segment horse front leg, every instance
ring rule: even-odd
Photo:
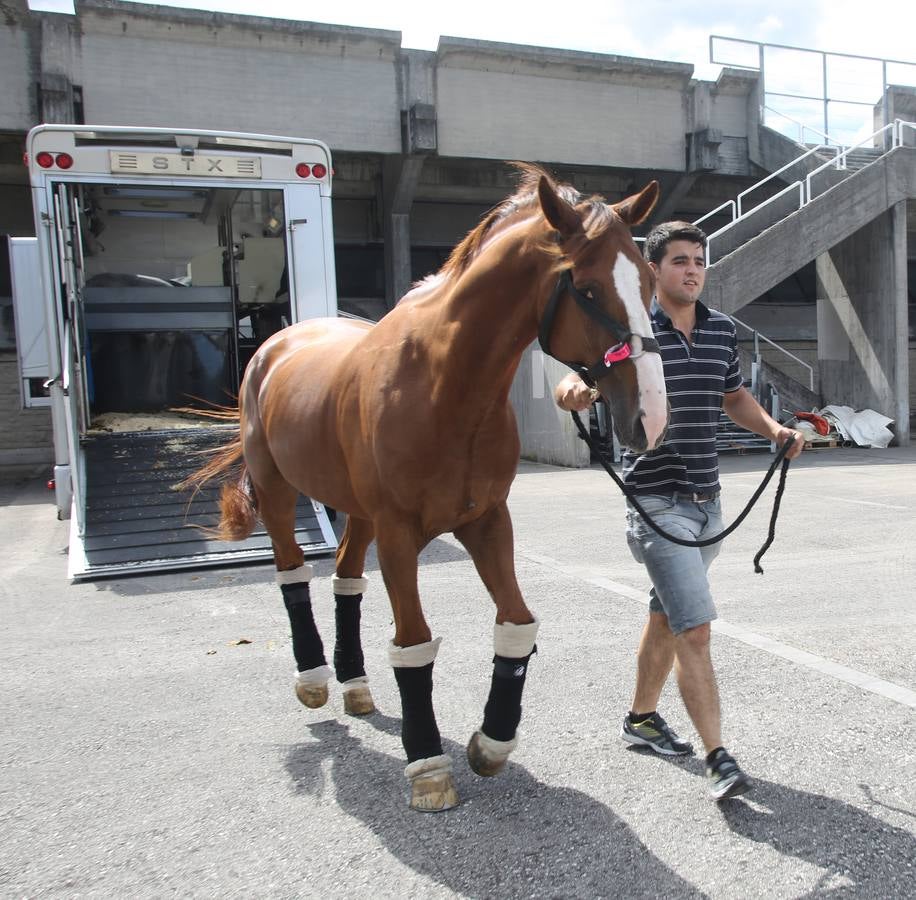
[[[490,777],[499,773],[518,742],[517,730],[521,717],[521,701],[530,658],[536,650],[535,643],[539,622],[526,606],[517,583],[514,566],[513,534],[511,520],[505,503],[501,503],[473,522],[455,531],[456,536],[470,553],[480,576],[496,604],[497,611],[493,634],[494,658],[490,691],[485,707],[483,724],[470,740],[467,751],[470,766],[478,775]]]
[[[336,676],[342,690],[345,712],[351,715],[367,715],[375,711],[375,705],[371,694],[365,669],[360,630],[361,604],[368,582],[363,573],[366,551],[374,535],[372,522],[349,516],[336,556],[336,574],[333,580],[335,607],[336,640],[333,659]]]
[[[413,539],[402,521],[376,524],[378,558],[394,615],[395,637],[389,647],[389,660],[393,668],[401,699],[402,713],[402,740],[408,763],[404,772],[411,786],[410,807],[418,811],[439,812],[457,806],[459,802],[452,776],[452,758],[444,754],[432,702],[432,673],[441,638],[433,640],[420,603],[417,585],[419,542]]]

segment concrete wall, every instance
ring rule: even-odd
[[[0,83],[3,95],[0,101],[0,130],[15,131],[27,131],[35,122],[35,89],[34,85],[35,69],[30,56],[30,43],[26,16],[21,22],[9,16],[6,22],[0,25]]]
[[[444,38],[438,51],[437,96],[439,151],[442,155],[573,162],[581,164],[681,170],[684,159],[684,135],[688,129],[683,98],[693,68],[687,65],[631,60],[619,62],[613,57]]]
[[[46,74],[47,90],[68,88],[50,78],[59,76],[82,89],[85,120],[113,124],[185,126],[321,137],[336,151],[399,153],[402,149],[401,113],[418,101],[435,107],[439,155],[488,159],[523,159],[605,166],[680,171],[684,166],[684,138],[696,118],[730,136],[745,136],[741,113],[745,102],[732,84],[712,92],[703,113],[696,115],[685,98],[692,92],[692,65],[447,38],[442,39],[437,53],[401,50],[398,32],[239,16],[103,0],[77,0],[77,16],[28,13],[22,0],[9,0],[16,13],[0,29],[0,73],[9,92],[0,102],[0,130],[24,130],[44,115],[35,108],[33,84]]]
[[[553,389],[569,371],[568,367],[544,355],[535,341],[525,352],[512,386],[510,398],[515,411],[522,443],[521,457],[551,464],[572,467],[589,466],[590,452],[587,446],[580,438],[570,415],[557,407],[553,399]],[[587,414],[580,414],[587,425]]]
[[[21,404],[17,356],[14,352],[0,351],[0,452],[0,477],[12,477],[46,472],[50,478],[53,462],[50,409],[21,410]]]
[[[252,19],[244,24],[215,15],[149,16],[141,6],[140,13],[87,7],[82,16],[81,67],[78,74],[84,89],[87,121],[103,121],[107,124],[160,124],[302,136],[319,136],[337,149],[390,153],[400,151],[399,101],[394,62],[400,43],[397,33],[362,31],[357,35],[343,28]]]

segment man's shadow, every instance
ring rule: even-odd
[[[753,792],[745,796],[750,803],[721,803],[721,812],[732,831],[755,842],[769,845],[779,853],[808,862],[826,871],[809,896],[899,898],[916,898],[916,837],[912,832],[893,826],[862,809],[834,798],[806,792],[755,777]],[[869,800],[875,803],[866,785],[861,786]],[[888,806],[915,819],[916,814]]]
[[[285,766],[298,792],[318,797],[331,787],[337,806],[366,825],[393,855],[414,871],[463,896],[472,897],[653,897],[667,896],[685,898],[706,896],[660,861],[617,816],[595,799],[574,789],[553,787],[537,780],[521,766],[510,762],[496,780],[477,778],[465,764],[465,748],[443,738],[444,751],[452,756],[456,785],[463,804],[443,814],[422,814],[407,808],[408,789],[403,759],[373,750],[350,733],[350,725],[336,721],[324,721],[307,726],[318,742],[288,746]],[[391,736],[400,736],[401,720],[377,712],[362,721]],[[326,761],[330,761],[330,785],[328,780]]]

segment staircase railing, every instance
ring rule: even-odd
[[[814,370],[812,366],[758,331],[735,317],[734,315],[728,316],[736,323],[752,333],[754,344],[754,361],[759,364],[760,358],[760,341],[763,341],[801,366],[808,372],[808,384],[809,390],[814,391]]]
[[[796,126],[799,130],[799,138],[796,143],[802,146],[806,146],[804,139],[805,132],[810,131],[819,138],[818,142],[827,145],[834,144],[839,145],[839,142],[835,141],[826,134],[808,125],[801,122],[790,116],[764,104],[761,111],[771,113],[784,119]]]
[[[820,144],[811,148],[800,156],[745,190],[738,195],[736,203],[738,220],[745,215],[743,200],[749,195],[793,167],[801,163],[810,156],[823,152],[836,151],[835,160],[831,163],[838,169],[837,161],[840,155],[840,148],[830,146],[826,144]],[[800,196],[800,203],[804,205],[804,195],[803,192]],[[794,185],[789,185],[783,193],[787,192]],[[800,182],[795,183],[800,187]],[[748,214],[753,210],[747,210]]]

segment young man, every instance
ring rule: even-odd
[[[671,413],[666,440],[655,450],[638,456],[628,451],[624,456],[623,479],[658,525],[675,536],[690,540],[705,539],[723,531],[715,437],[721,409],[740,426],[782,444],[794,434],[797,440],[786,456],[794,458],[802,451],[802,436],[772,419],[741,383],[734,323],[726,316],[704,306],[699,300],[705,281],[705,233],[687,222],[670,222],[655,227],[646,238],[645,254],[656,277],[656,293],[650,312],[653,330],[660,346]],[[645,565],[651,580],[649,615],[638,649],[636,684],[631,710],[622,723],[621,739],[665,755],[683,755],[693,752],[692,744],[679,738],[656,710],[658,699],[673,665],[683,701],[706,750],[706,770],[711,796],[718,801],[749,791],[750,781],[722,744],[718,690],[710,655],[710,622],[717,617],[706,574],[721,545],[698,548],[683,547],[656,535],[630,505],[627,514],[627,539],[634,558]],[[562,380],[554,392],[557,404],[565,410],[585,410],[592,401],[592,393],[575,373]]]

